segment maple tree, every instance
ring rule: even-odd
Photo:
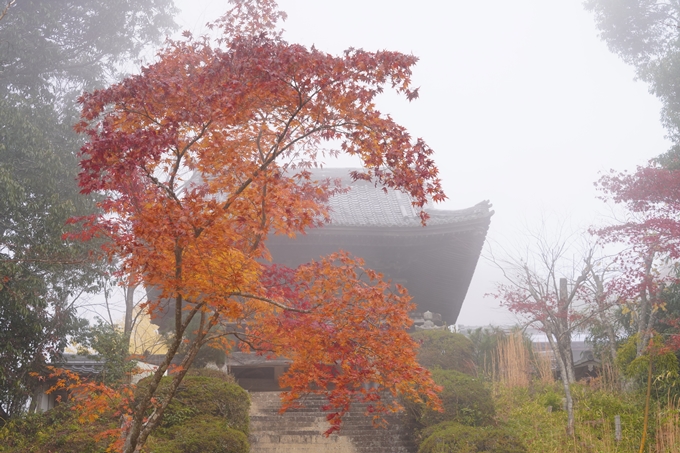
[[[83,226],[81,238],[107,237],[106,253],[121,260],[128,285],[142,283],[157,289],[161,297],[145,302],[144,307],[153,317],[169,309],[174,320],[168,353],[143,394],[135,400],[125,435],[124,452],[131,453],[141,446],[161,419],[170,400],[202,345],[230,347],[234,338],[247,348],[287,356],[293,363],[280,382],[292,390],[285,395],[287,408],[304,392],[322,392],[328,396],[330,432],[334,431],[353,400],[369,401],[375,414],[399,408],[395,400],[384,400],[384,391],[437,405],[436,388],[429,375],[415,360],[415,344],[407,334],[411,305],[405,289],[382,281],[381,275],[363,267],[361,260],[340,253],[291,269],[265,264],[269,256],[264,242],[270,234],[296,235],[329,219],[325,201],[338,189],[332,180],[315,181],[307,170],[324,155],[323,143],[339,144],[339,151],[360,157],[365,169],[352,175],[407,192],[426,223],[425,202],[444,200],[431,150],[421,139],[413,140],[404,128],[375,108],[375,97],[387,86],[413,100],[418,90],[411,87],[411,69],[418,59],[396,52],[349,49],[339,57],[284,41],[276,23],[284,16],[273,0],[233,0],[233,9],[211,26],[223,32],[216,42],[186,34],[184,39],[170,44],[153,65],[111,87],[82,96],[82,120],[76,128],[89,138],[83,149],[79,183],[83,192],[103,194],[102,214],[78,219]],[[175,370],[168,398],[154,398],[158,384],[181,347],[184,356]]]
[[[626,249],[619,253],[617,259],[620,269],[619,276],[613,284],[613,289],[626,304],[626,308],[633,313],[633,320],[637,328],[637,355],[641,356],[645,351],[653,335],[659,312],[665,308],[667,289],[678,283],[675,264],[680,256],[680,223],[678,216],[680,205],[680,171],[651,162],[648,166],[640,167],[633,173],[611,173],[602,177],[597,185],[603,193],[603,198],[625,206],[629,218],[621,223],[598,229],[597,233],[608,242],[626,244]]]
[[[571,345],[573,335],[577,330],[582,329],[595,313],[592,305],[588,303],[591,295],[586,285],[591,281],[595,259],[595,247],[591,246],[576,260],[570,258],[567,251],[576,244],[568,239],[558,239],[551,242],[545,233],[535,233],[531,238],[534,245],[525,258],[511,257],[497,264],[503,271],[507,283],[498,283],[494,295],[502,305],[525,320],[527,325],[531,325],[545,334],[558,366],[566,398],[566,405],[568,416],[567,431],[569,435],[574,435],[574,417],[573,402],[570,385],[575,382],[574,361]]]

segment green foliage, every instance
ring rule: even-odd
[[[614,334],[614,348],[617,349],[631,336],[636,334],[637,328],[634,318],[635,312],[622,305],[613,307],[603,320],[598,318],[592,320],[586,333],[585,341],[592,349],[593,355],[611,363],[612,359],[611,355],[611,343],[610,332]]]
[[[105,453],[107,446],[106,439],[99,440],[97,434],[109,429],[117,428],[120,419],[111,411],[93,422],[84,425],[77,422],[74,413],[68,403],[64,403],[51,410],[43,413],[30,414],[12,419],[0,430],[0,452],[25,453],[41,453],[48,452],[71,453]]]
[[[176,427],[197,416],[208,415],[224,419],[228,427],[248,434],[250,400],[247,392],[237,385],[230,376],[216,370],[192,370],[185,376],[174,397],[166,409],[158,434],[162,437],[170,435]],[[163,378],[156,394],[157,398],[167,398],[172,376]],[[138,384],[137,394],[144,390],[150,378],[146,378]]]
[[[563,406],[564,391],[560,392],[555,386],[547,386],[544,391],[540,393],[536,399],[541,405],[547,409],[550,408],[551,411],[557,411],[562,410]]]
[[[633,335],[618,349],[616,363],[624,376],[630,379],[640,388],[646,388],[649,362],[651,357],[652,362],[653,384],[654,394],[666,399],[668,393],[675,394],[680,391],[680,381],[678,372],[680,368],[677,356],[663,345],[663,339],[658,335],[654,336],[650,342],[651,356],[649,352],[637,356],[637,349],[638,335]]]
[[[62,0],[58,1],[22,0],[15,3],[0,23],[0,43],[2,47],[0,62],[0,78],[9,84],[0,84],[0,95],[10,92],[19,93],[27,99],[53,100],[73,104],[82,91],[102,87],[123,63],[136,60],[150,44],[160,43],[168,32],[176,28],[172,17],[176,11],[171,0],[139,0],[132,2],[125,0]]]
[[[169,407],[162,427],[152,434],[149,445],[154,453],[247,453],[249,449],[247,441],[249,400],[247,393],[233,382],[233,378],[217,370],[197,370],[182,381],[177,397]],[[45,413],[31,414],[11,420],[0,430],[0,452],[27,453],[57,452],[62,453],[103,453],[107,447],[107,440],[96,437],[99,433],[119,427],[120,417],[111,409],[95,421],[82,424],[77,421],[75,412],[71,410],[69,403],[64,403]],[[163,386],[167,387],[170,378],[164,378]]]
[[[677,82],[679,74],[680,48],[680,32],[676,22],[680,14],[680,5],[676,2],[663,2],[648,0],[586,0],[585,7],[593,13],[600,36],[607,44],[611,51],[617,54],[627,63],[635,68],[637,77],[650,85],[650,91],[658,97],[662,104],[662,121],[669,132],[668,137],[675,143],[669,154],[661,157],[660,163],[670,168],[678,168],[680,145],[680,86]]]
[[[209,415],[203,415],[191,419],[175,428],[169,437],[152,439],[148,445],[149,451],[156,453],[246,453],[250,450],[247,438],[245,433],[228,426],[225,419]]]
[[[77,170],[75,155],[76,144],[67,126],[62,124],[52,106],[34,106],[16,105],[13,101],[0,98],[0,177],[0,256],[0,317],[3,327],[0,338],[0,414],[4,419],[20,413],[36,384],[29,377],[29,372],[43,372],[45,363],[58,363],[67,335],[73,335],[83,323],[78,320],[72,302],[78,293],[94,289],[93,283],[101,266],[91,261],[86,246],[63,240],[62,236],[67,230],[65,223],[70,216],[89,213],[93,208],[92,201],[80,196],[74,180]]]
[[[497,361],[496,356],[499,343],[506,339],[507,335],[503,329],[499,327],[494,327],[484,328],[480,327],[472,331],[468,331],[467,335],[473,345],[474,356],[474,360],[478,370],[482,370],[488,376],[492,376],[494,364]]]
[[[531,453],[594,452],[629,452],[638,450],[644,411],[644,399],[638,393],[612,392],[577,384],[572,385],[575,411],[575,437],[568,436],[565,431],[567,415],[566,411],[546,410],[546,401],[558,394],[560,402],[564,392],[558,383],[541,388],[523,389],[497,388],[495,400],[498,420],[520,439]],[[614,415],[620,415],[622,423],[622,440],[618,444],[614,438]]]
[[[634,361],[637,355],[637,346],[638,336],[635,334],[629,337],[617,350],[616,365],[624,374],[624,375],[628,375],[628,368],[630,364]]]
[[[476,453],[480,452],[491,453],[527,453],[526,449],[520,440],[506,429],[497,427],[472,427],[449,421],[435,425],[423,431],[424,439],[420,445],[418,453]]]
[[[633,439],[641,433],[644,409],[644,400],[636,395],[622,392],[612,392],[601,390],[595,390],[576,383],[572,388],[572,393],[577,409],[575,415],[577,422],[588,425],[593,434],[601,438],[612,433],[614,428],[613,421],[616,414],[621,417],[623,436]]]
[[[104,365],[102,372],[99,377],[101,381],[109,386],[122,383],[127,374],[133,371],[137,362],[129,360],[129,335],[124,333],[115,327],[98,319],[97,324],[86,329],[74,339],[84,347],[92,348],[97,354],[85,354],[92,358],[102,361]]]
[[[468,338],[461,334],[457,333],[453,333],[446,329],[440,330],[421,330],[412,334],[413,339],[421,344],[418,353],[418,362],[422,365],[429,369],[440,368],[446,370],[454,370],[471,375],[475,375],[474,348],[472,343]]]
[[[142,48],[163,38],[164,33],[173,27],[171,14],[174,10],[171,0],[144,0],[132,2],[125,0],[22,0],[14,3],[0,23],[0,170],[0,316],[0,421],[19,415],[25,410],[27,401],[39,383],[30,376],[31,372],[43,373],[45,363],[59,363],[67,336],[77,333],[83,324],[76,316],[74,301],[81,293],[96,290],[95,280],[104,270],[104,264],[92,258],[101,244],[96,241],[88,244],[66,240],[63,235],[69,231],[65,223],[71,217],[91,214],[95,211],[94,198],[81,195],[75,180],[79,170],[77,154],[82,142],[71,127],[78,117],[76,101],[83,88],[94,88],[108,81],[122,62],[138,56]]]
[[[455,421],[464,425],[477,426],[487,425],[493,422],[495,411],[491,393],[481,380],[453,370],[434,369],[432,373],[433,378],[437,384],[444,388],[439,395],[445,412],[439,412],[429,409],[423,405],[406,404],[418,428],[427,427],[446,421]]]

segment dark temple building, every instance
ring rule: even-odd
[[[351,187],[349,191],[330,198],[331,223],[319,228],[312,229],[294,239],[280,236],[271,237],[267,244],[275,262],[293,267],[340,250],[344,250],[364,259],[368,267],[383,274],[386,278],[406,286],[420,312],[429,311],[440,315],[448,326],[456,322],[479,258],[493,212],[486,201],[464,210],[444,210],[425,208],[430,217],[424,228],[418,212],[412,205],[409,196],[401,192],[388,189],[386,194],[383,188],[367,181],[352,181],[349,175],[351,169],[321,169],[312,171],[314,179],[341,179],[343,187]]]

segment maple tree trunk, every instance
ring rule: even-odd
[[[144,425],[144,419],[147,411],[164,375],[176,354],[183,340],[182,315],[182,297],[179,293],[175,298],[175,337],[169,349],[163,362],[156,371],[153,379],[146,392],[138,403],[135,409],[132,422],[127,434],[123,453],[136,453],[138,445],[143,446],[153,428],[159,423],[163,412],[172,398],[186,371],[182,368],[172,381],[169,397],[161,404],[159,417],[156,411]],[[175,240],[175,276],[178,282],[181,281],[182,271],[182,250]],[[189,315],[187,325],[193,316]],[[191,354],[186,355],[184,363]],[[147,428],[152,425],[151,429]]]
[[[565,393],[566,405],[566,409],[568,416],[568,421],[566,431],[569,436],[574,436],[574,420],[573,401],[570,386],[571,382],[570,382],[566,364],[560,351],[557,341],[548,333],[548,339],[560,369],[560,376]]]
[[[167,396],[156,409],[155,413],[149,419],[143,426],[139,433],[138,441],[138,445],[143,446],[146,442],[147,438],[160,423],[162,419],[165,410],[172,400],[178,388],[201,347],[201,342],[208,332],[205,332],[200,338],[196,338],[192,344],[190,350],[184,358],[178,372],[173,378]]]
[[[571,348],[571,340],[569,334],[562,334],[567,336],[566,339],[560,336],[555,342],[557,349],[557,353],[561,359],[564,365],[565,372],[565,376],[570,384],[576,381],[575,377],[575,373],[573,365],[573,354]]]
[[[154,374],[151,382],[144,395],[141,396],[135,407],[132,420],[126,436],[123,453],[134,453],[139,443],[142,427],[146,412],[149,408],[151,404],[151,398],[156,392],[161,380],[180,346],[182,339],[176,337],[169,348],[165,358]]]
[[[153,375],[153,379],[146,392],[137,403],[129,430],[125,440],[124,453],[136,453],[140,447],[144,445],[148,437],[161,421],[165,410],[174,397],[178,388],[200,349],[205,338],[212,327],[212,322],[206,328],[204,318],[206,314],[202,313],[201,325],[196,336],[190,345],[189,349],[172,380],[166,397],[155,409],[152,415],[144,422],[146,413],[165,373],[176,355],[183,340],[183,333],[197,311],[193,310],[187,317],[182,324],[179,332],[169,349],[163,362]]]
[[[570,388],[570,382],[567,373],[566,367],[564,361],[558,356],[558,364],[561,370],[561,378],[564,390],[565,391],[566,409],[568,416],[568,421],[567,425],[566,430],[567,435],[572,436],[574,435],[574,417],[573,400]]]
[[[569,383],[575,382],[575,374],[573,366],[573,355],[571,347],[571,338],[569,322],[569,311],[571,303],[568,293],[567,279],[562,277],[559,281],[559,300],[557,325],[558,327],[556,332],[554,332],[556,339],[558,351],[563,361],[566,373],[566,377]]]
[[[568,421],[566,431],[568,436],[574,436],[574,414],[573,401],[569,382],[565,379],[562,380],[565,392],[566,406],[568,417]]]
[[[640,291],[640,303],[638,309],[638,327],[637,331],[638,335],[637,352],[636,357],[640,357],[644,352],[648,344],[651,337],[651,330],[653,326],[654,319],[654,315],[651,304],[651,296],[649,288],[646,283]],[[651,274],[655,253],[652,251],[645,257],[644,280],[649,281]]]

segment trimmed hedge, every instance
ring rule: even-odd
[[[454,370],[471,375],[476,375],[476,370],[474,360],[474,347],[472,342],[465,336],[459,333],[453,333],[446,329],[440,330],[421,330],[412,334],[412,338],[420,345],[417,358],[419,363],[423,366],[431,370],[438,368],[446,370]]]
[[[245,433],[229,427],[224,418],[207,415],[193,418],[181,424],[174,427],[170,437],[159,437],[150,439],[147,450],[154,453],[249,453],[249,444]]]
[[[249,431],[249,414],[250,401],[248,393],[234,382],[232,378],[216,370],[191,370],[184,378],[171,402],[165,412],[161,426],[164,430],[175,426],[197,416],[208,415],[224,418],[228,427],[241,431],[247,435]],[[170,384],[172,377],[168,376],[163,378],[159,387],[159,395],[163,395]],[[220,376],[213,373],[218,373],[223,376]]]
[[[518,438],[502,428],[489,426],[483,427],[472,427],[449,421],[438,424],[426,429],[422,433],[424,439],[420,444],[418,453],[437,453],[441,452],[454,453],[526,453],[527,449]]]

